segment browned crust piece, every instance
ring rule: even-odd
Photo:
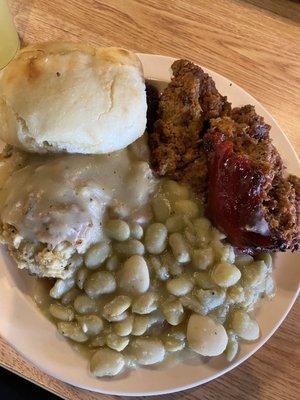
[[[263,203],[265,213],[265,217],[271,227],[271,231],[276,238],[276,243],[279,251],[294,250],[298,250],[300,242],[299,231],[299,223],[297,213],[297,208],[299,208],[299,197],[297,201],[295,187],[290,182],[280,174],[279,174],[275,176],[275,177],[272,183],[272,188],[268,191],[266,200]]]
[[[296,225],[297,235],[297,240],[298,248],[300,248],[300,178],[294,175],[289,175],[288,180],[290,184],[291,184],[295,191],[295,197],[296,211],[297,221]]]
[[[230,116],[233,120],[239,124],[246,126],[246,132],[249,136],[253,137],[258,140],[268,139],[271,127],[265,122],[263,117],[258,115],[255,111],[255,107],[251,105],[245,105],[245,106],[233,108],[230,114]]]
[[[292,233],[293,241],[293,246],[294,250],[299,250],[300,248],[300,178],[294,175],[289,175],[288,180],[289,184],[291,185],[294,190],[295,194],[295,198],[294,202],[295,206],[295,216],[296,214],[295,222],[293,230],[294,230],[294,233]]]
[[[158,118],[154,125],[153,132],[149,132],[149,145],[151,152],[152,167],[158,175],[163,176],[167,175],[172,177],[177,170],[182,168],[199,157],[199,149],[206,123],[212,118],[227,114],[230,110],[230,105],[227,101],[226,97],[220,95],[215,86],[214,82],[210,76],[204,72],[201,68],[186,60],[177,60],[172,64],[173,77],[171,81],[160,98],[158,110]]]

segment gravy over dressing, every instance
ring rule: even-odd
[[[27,166],[15,172],[7,179],[0,192],[0,215],[2,223],[13,225],[22,237],[34,242],[40,241],[54,247],[60,243],[66,241],[74,245],[79,253],[83,253],[91,244],[103,239],[101,224],[102,218],[107,206],[113,204],[114,206],[123,205],[129,215],[148,201],[149,195],[153,192],[156,182],[143,154],[143,160],[138,159],[137,150],[144,146],[140,145],[105,155],[76,155],[66,154],[29,157]]]

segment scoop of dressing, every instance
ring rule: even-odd
[[[103,215],[108,205],[124,205],[129,214],[137,210],[145,204],[155,187],[156,182],[146,161],[141,160],[132,149],[128,148],[117,152],[104,155],[76,155],[64,154],[48,156],[35,156],[27,160],[28,165],[13,173],[5,182],[0,192],[0,216],[2,223],[13,225],[22,237],[35,242],[40,241],[53,247],[62,242],[67,241],[74,245],[79,253],[83,253],[91,244],[103,239],[103,232],[101,226]]]

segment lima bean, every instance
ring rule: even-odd
[[[148,314],[157,309],[157,303],[158,297],[155,293],[151,292],[143,294],[142,295],[135,299],[132,305],[132,312],[139,314]]]
[[[91,247],[88,250],[85,254],[84,259],[85,264],[87,268],[92,269],[96,269],[107,259],[109,255],[111,250],[109,244],[104,242],[100,242],[100,243],[95,244]]]
[[[63,305],[68,305],[73,304],[74,301],[76,297],[80,294],[80,290],[78,288],[74,287],[69,290],[69,291],[64,294],[60,300]]]
[[[134,221],[129,223],[130,231],[130,237],[132,237],[134,239],[138,239],[138,240],[142,239],[143,235],[144,235],[144,231],[141,225]]]
[[[106,338],[106,345],[112,349],[117,351],[120,352],[124,350],[129,343],[129,338],[124,336],[122,337],[117,335],[113,333],[110,333]]]
[[[224,303],[226,296],[226,292],[224,289],[220,288],[215,288],[217,289],[207,289],[209,290],[199,289],[195,290],[194,293],[197,298],[200,302],[202,307],[202,314],[206,314],[215,308],[218,307]]]
[[[169,237],[169,244],[172,250],[172,252],[176,260],[181,263],[186,263],[190,261],[190,255],[188,246],[183,237],[180,233],[172,233]]]
[[[210,246],[206,248],[202,249],[194,249],[192,255],[192,264],[194,268],[198,269],[205,270],[213,264],[214,260],[214,255],[213,250]]]
[[[127,336],[131,334],[133,326],[133,316],[129,316],[129,317],[123,320],[124,321],[115,322],[113,326],[113,328],[116,334],[120,336]]]
[[[243,286],[257,288],[257,287],[262,285],[266,277],[267,271],[267,267],[264,261],[256,261],[252,263],[243,268],[242,269],[242,282]]]
[[[245,301],[245,296],[243,287],[239,285],[234,285],[230,287],[229,287],[227,291],[227,297],[228,301],[232,304],[239,304]]]
[[[117,322],[122,321],[128,318],[128,313],[126,311],[122,313],[115,316],[111,316],[111,315],[103,313],[103,316],[107,321],[112,322]]]
[[[259,293],[256,288],[252,287],[243,287],[244,291],[244,299],[241,303],[240,306],[248,310],[251,310],[259,297]]]
[[[165,349],[161,341],[157,339],[145,338],[136,338],[131,341],[129,348],[129,353],[135,360],[137,362],[142,365],[151,365],[160,362],[164,359],[165,353]]]
[[[76,283],[78,287],[78,288],[83,289],[83,286],[88,276],[89,272],[87,268],[83,267],[79,269],[76,274]]]
[[[257,256],[257,260],[263,260],[267,268],[268,273],[269,272],[272,270],[272,266],[273,262],[271,254],[269,253],[263,252],[265,253],[261,253]]]
[[[231,264],[235,262],[235,253],[233,247],[230,245],[225,245],[220,241],[212,241],[211,244],[214,250],[215,254],[215,258],[221,262],[227,262]]]
[[[170,274],[169,273],[168,268],[166,265],[162,265],[162,264],[159,258],[154,256],[150,256],[148,259],[150,268],[155,274],[158,280],[159,279],[161,281],[165,281],[169,278]]]
[[[211,225],[210,221],[206,218],[202,217],[204,218],[199,218],[194,221],[193,223],[196,234],[198,239],[199,245],[204,246],[208,244],[210,242],[211,238]]]
[[[124,242],[116,243],[114,246],[115,251],[119,254],[123,256],[127,256],[128,257],[134,255],[143,255],[145,251],[144,246],[139,240],[134,239],[130,239]]]
[[[229,331],[227,332],[228,338],[228,343],[225,352],[226,359],[230,362],[234,359],[237,353],[239,348],[239,344],[238,343],[237,338],[233,331]]]
[[[204,356],[216,356],[222,354],[226,348],[228,341],[227,333],[222,325],[216,322],[208,316],[203,316],[196,314],[192,314],[189,319],[187,329],[187,340],[189,345],[195,352]]]
[[[172,326],[167,334],[168,338],[169,337],[175,338],[181,341],[184,341],[186,338],[186,331],[185,327],[173,326]]]
[[[74,311],[72,308],[63,306],[60,304],[51,304],[49,307],[49,311],[50,313],[53,317],[62,321],[72,321],[74,318]]]
[[[64,280],[60,279],[56,280],[55,284],[54,285],[51,289],[50,292],[50,296],[55,299],[59,299],[67,292],[72,288],[74,287],[75,281],[74,277],[71,277]]]
[[[150,281],[149,272],[148,267],[145,260],[141,255],[135,255],[127,259],[119,273],[119,277],[118,282],[121,289],[128,293],[136,294],[140,294],[145,292],[149,289]]]
[[[169,300],[163,303],[162,306],[162,312],[166,319],[169,324],[175,326],[181,323],[184,317],[184,310],[182,305],[180,301],[176,299],[174,300]]]
[[[190,200],[178,200],[180,201],[176,201],[174,205],[174,212],[177,214],[184,214],[189,218],[193,219],[199,216],[199,208],[197,204],[194,201]]]
[[[83,332],[89,336],[97,335],[98,334],[102,331],[103,327],[103,322],[101,318],[96,315],[86,315],[82,316],[77,316],[76,318]]]
[[[193,286],[193,285],[192,281],[188,278],[184,276],[180,276],[180,277],[172,279],[168,281],[166,287],[169,293],[170,293],[175,296],[183,296],[190,292],[192,290]]]
[[[216,285],[212,280],[210,275],[209,272],[205,271],[194,272],[194,278],[195,284],[201,288],[202,289],[211,289],[215,287],[216,287]]]
[[[254,260],[252,256],[245,254],[237,256],[235,261],[235,265],[240,268],[240,267],[245,266],[251,264]]]
[[[120,264],[118,257],[115,255],[111,255],[113,256],[109,257],[106,263],[106,269],[109,271],[113,271],[117,270]]]
[[[104,306],[103,310],[103,314],[104,316],[115,317],[121,314],[122,314],[130,307],[131,303],[131,298],[127,296],[123,295],[119,295],[112,300]]]
[[[84,289],[86,293],[90,298],[95,299],[104,294],[113,293],[116,289],[116,281],[114,277],[110,272],[106,271],[98,271],[91,274],[86,280],[84,285]]]
[[[112,239],[119,241],[124,241],[128,239],[130,235],[130,230],[129,226],[125,221],[118,219],[112,219],[108,221],[107,221],[104,226],[105,233]]]
[[[160,195],[153,199],[152,203],[152,207],[156,221],[161,222],[165,222],[170,215],[171,211],[171,207],[169,201],[165,198]]]
[[[132,330],[131,334],[135,336],[140,336],[144,334],[147,330],[150,325],[150,320],[148,316],[144,315],[137,315],[135,316],[134,317],[132,326]]]
[[[241,338],[248,341],[252,341],[258,339],[260,331],[257,322],[248,315],[245,311],[241,310],[235,310],[232,315],[231,318],[231,324],[232,328],[237,335]]]
[[[88,336],[83,332],[78,324],[74,322],[59,322],[57,325],[59,333],[68,338],[76,342],[82,343],[87,341],[88,340]]]
[[[212,269],[211,276],[212,279],[218,286],[227,288],[234,285],[239,281],[241,277],[241,273],[239,269],[234,265],[226,262],[223,262],[218,264]]]
[[[193,227],[187,226],[184,230],[183,234],[186,240],[192,247],[197,246],[197,238],[194,230]]]
[[[94,300],[90,298],[86,295],[80,295],[75,299],[74,304],[75,311],[81,314],[88,314],[96,311],[96,307],[97,308],[95,300]]]
[[[160,254],[165,250],[167,242],[167,229],[163,224],[159,223],[154,223],[150,225],[149,225],[147,229],[146,228],[145,239],[145,246],[147,251],[151,254],[156,254],[154,255]]]
[[[92,374],[97,377],[110,376],[114,376],[121,372],[124,367],[125,363],[124,357],[120,353],[108,348],[104,348],[98,350],[92,357],[90,363],[90,369]]]
[[[171,252],[168,251],[166,252],[160,256],[161,265],[167,269],[169,275],[174,276],[178,276],[182,274],[184,268],[182,264],[181,264],[176,260],[174,256]]]
[[[143,230],[142,226],[136,222],[131,222],[129,223],[130,231],[130,235],[132,238],[140,240],[143,236],[144,233]]]

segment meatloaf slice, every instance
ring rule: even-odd
[[[295,250],[299,248],[300,241],[299,230],[299,219],[297,215],[297,204],[299,207],[299,197],[297,201],[295,186],[299,186],[299,179],[294,177],[289,179],[285,177],[282,159],[273,144],[269,136],[269,126],[265,124],[262,117],[256,116],[254,107],[248,106],[238,109],[234,109],[231,117],[218,118],[211,121],[211,127],[207,132],[204,139],[204,146],[207,154],[208,170],[208,181],[207,214],[214,224],[227,235],[230,242],[238,248],[252,252],[264,250],[269,251],[284,251],[288,249]]]
[[[149,131],[149,144],[151,155],[152,167],[158,175],[167,176],[189,185],[198,197],[206,203],[206,212],[214,224],[225,233],[232,244],[245,251],[254,252],[263,250],[274,251],[296,250],[300,248],[299,219],[300,179],[295,177],[285,178],[283,162],[269,135],[270,127],[251,105],[231,109],[227,99],[218,92],[212,79],[201,68],[186,60],[179,60],[172,64],[173,78],[159,99],[158,110],[155,116],[156,121],[151,120]]]
[[[226,97],[220,95],[215,86],[214,82],[210,76],[204,72],[201,68],[186,60],[177,60],[172,64],[173,78],[162,94],[159,102],[157,119],[153,127],[153,131],[149,131],[149,145],[151,152],[152,167],[158,175],[163,176],[165,175],[172,176],[176,170],[181,169],[199,157],[199,149],[201,141],[206,125],[210,118],[214,118],[224,115],[230,111],[230,105],[227,101]]]

